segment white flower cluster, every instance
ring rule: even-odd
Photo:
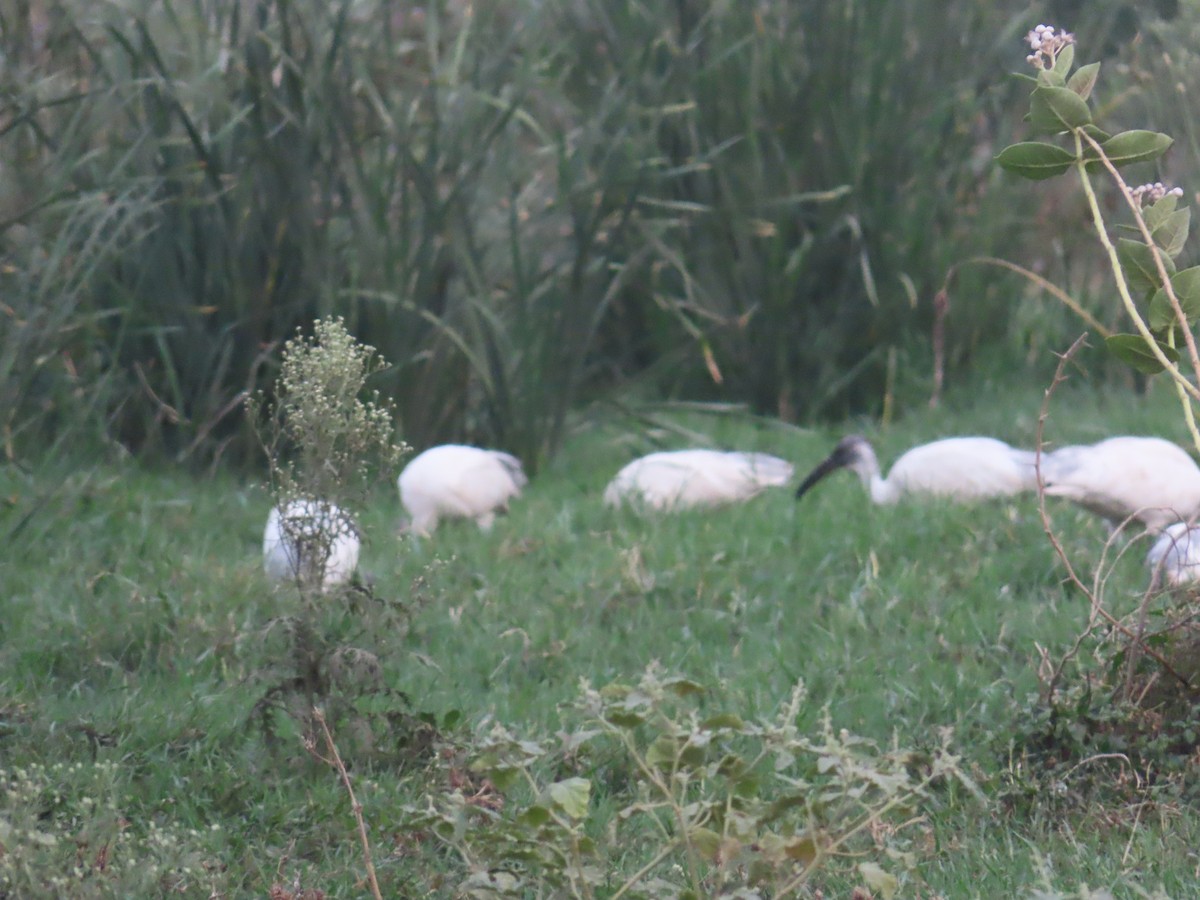
[[[1075,42],[1075,35],[1065,32],[1057,33],[1055,27],[1048,25],[1040,24],[1027,34],[1025,39],[1029,44],[1033,52],[1026,58],[1027,62],[1040,69],[1053,67],[1057,55],[1062,48]]]
[[[1131,189],[1131,195],[1143,204],[1156,202],[1166,196],[1183,197],[1183,188],[1177,187],[1168,189],[1162,182],[1143,184]]]

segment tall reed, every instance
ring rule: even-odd
[[[535,467],[555,452],[579,404],[636,385],[655,396],[732,400],[794,420],[877,409],[897,378],[921,389],[933,291],[951,263],[982,251],[1001,256],[1029,231],[989,158],[1009,136],[990,132],[981,108],[1013,106],[997,93],[982,93],[980,76],[1029,24],[1025,8],[961,3],[740,3],[609,4],[600,1],[401,4],[392,0],[277,0],[261,3],[202,0],[42,0],[2,11],[5,113],[0,131],[0,225],[9,327],[0,336],[1,411],[9,448],[84,421],[135,448],[202,460],[253,447],[238,400],[271,380],[282,340],[320,315],[334,314],[395,364],[375,382],[395,398],[403,436],[416,446],[459,438],[507,447]],[[951,314],[949,363],[964,364],[975,348],[1004,340],[1013,303],[991,287]]]

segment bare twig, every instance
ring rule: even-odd
[[[1112,759],[1116,759],[1122,761],[1132,769],[1132,762],[1126,754],[1117,752],[1110,752],[1095,754],[1084,759],[1070,768],[1060,779],[1064,781],[1071,777],[1077,770],[1084,766],[1095,762]]]
[[[1088,626],[1077,638],[1071,649],[1062,657],[1046,685],[1045,700],[1048,704],[1053,699],[1055,688],[1067,664],[1075,657],[1083,641],[1094,629],[1097,619],[1102,619],[1131,641],[1131,646],[1136,646],[1137,650],[1155,659],[1163,669],[1187,686],[1190,682],[1164,658],[1104,607],[1100,600],[1098,586],[1090,587],[1080,578],[1055,532],[1047,509],[1045,487],[1041,469],[1045,443],[1044,433],[1051,397],[1059,385],[1066,380],[1065,368],[1085,343],[1087,332],[1080,335],[1060,358],[1052,382],[1045,392],[1039,415],[1036,435],[1035,466],[1037,477],[1039,512],[1044,531],[1067,571],[1069,579],[1088,597],[1091,609]]]
[[[1015,272],[1054,296],[1085,322],[1088,328],[1106,338],[1110,337],[1113,332],[1098,320],[1072,297],[1052,282],[1032,271],[1015,263],[999,258],[987,256],[977,256],[965,260],[952,267],[947,273],[943,289],[946,290],[958,268],[963,265],[973,264],[997,266]]]
[[[188,447],[177,455],[177,461],[182,462],[192,454],[208,436],[211,431],[229,414],[242,405],[250,395],[250,391],[244,390],[234,395],[230,400],[198,429],[195,437]]]
[[[158,415],[163,417],[172,425],[176,425],[185,420],[183,416],[173,407],[162,399],[158,395],[150,385],[140,364],[135,362],[133,368],[141,386],[158,408]]]
[[[336,746],[322,710],[314,706],[312,711],[314,720],[320,725],[324,738],[329,757],[321,756],[311,744],[306,743],[307,748],[314,757],[335,768],[339,774],[351,801],[351,807],[357,823],[357,828],[363,850],[368,882],[373,896],[377,900],[383,900],[374,868],[365,822],[362,813],[362,806],[357,800],[346,768]]]

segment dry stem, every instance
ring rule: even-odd
[[[1055,686],[1067,664],[1077,653],[1083,641],[1094,629],[1097,618],[1101,618],[1113,628],[1130,640],[1131,646],[1156,660],[1164,670],[1187,686],[1189,680],[1175,670],[1165,658],[1134,633],[1123,623],[1104,608],[1099,598],[1099,591],[1086,585],[1077,573],[1055,532],[1047,509],[1045,489],[1041,468],[1044,446],[1044,427],[1049,415],[1050,399],[1057,387],[1066,379],[1065,368],[1086,340],[1087,332],[1078,337],[1066,352],[1060,355],[1053,380],[1045,392],[1037,424],[1035,467],[1037,476],[1039,511],[1044,530],[1057,555],[1066,568],[1070,580],[1088,597],[1091,608],[1088,625],[1052,672],[1046,687],[1046,702],[1052,699]]]
[[[306,747],[314,757],[336,769],[339,774],[351,801],[351,807],[357,823],[357,828],[363,850],[368,882],[375,900],[383,900],[372,859],[366,827],[362,812],[362,806],[357,800],[346,768],[334,741],[321,708],[313,707],[313,717],[322,730],[329,757],[323,756],[316,752],[314,742],[310,739],[306,739]]]
[[[1042,276],[1013,262],[999,258],[987,256],[977,256],[965,260],[951,267],[943,283],[943,291],[947,290],[959,266],[974,264],[995,266],[1007,269],[1020,275],[1040,288],[1053,295],[1086,323],[1088,327],[1106,339],[1114,333],[1104,325],[1061,288]]]
[[[945,320],[949,310],[949,300],[947,288],[944,284],[935,296],[933,303],[934,315],[931,340],[934,359],[933,380],[933,387],[929,402],[930,408],[935,408],[939,405],[944,382],[945,354]],[[946,282],[950,279],[949,273]]]

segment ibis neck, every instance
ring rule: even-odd
[[[894,503],[899,499],[900,492],[897,488],[882,477],[877,470],[869,479],[864,479],[871,497],[872,502],[878,505],[886,505]]]
[[[864,444],[861,448],[851,467],[859,476],[868,492],[873,503],[882,505],[893,503],[898,499],[899,493],[894,485],[890,484],[882,476],[877,457],[872,449]]]

